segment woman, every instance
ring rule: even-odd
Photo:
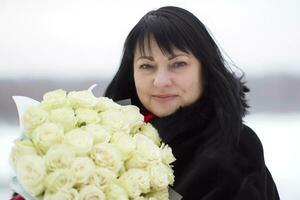
[[[240,78],[236,77],[227,67],[218,47],[202,23],[191,13],[181,8],[175,7],[163,7],[145,14],[130,32],[125,42],[123,55],[119,69],[106,91],[104,95],[116,101],[130,98],[133,105],[137,105],[145,116],[145,120],[150,122],[157,128],[162,139],[172,147],[176,160],[174,164],[175,181],[173,189],[183,196],[184,200],[192,199],[219,200],[236,199],[267,200],[280,199],[274,182],[265,164],[262,145],[255,133],[242,122],[248,106],[245,99],[245,93],[249,91]]]

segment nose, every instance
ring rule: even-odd
[[[162,69],[161,70],[157,70],[157,72],[155,74],[154,81],[153,79],[153,84],[154,86],[159,88],[162,87],[167,87],[171,85],[172,84],[172,80],[170,72],[166,71],[168,70]]]

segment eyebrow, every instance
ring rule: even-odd
[[[151,56],[141,56],[137,58],[136,61],[138,61],[140,59],[147,59],[153,61],[154,61],[154,58]]]
[[[188,55],[186,54],[173,54],[167,59],[171,60],[177,57],[182,56],[187,56],[188,58]],[[147,59],[153,61],[154,61],[154,58],[151,56],[141,56],[137,58],[136,61],[138,61],[140,59]]]

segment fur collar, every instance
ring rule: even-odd
[[[174,113],[168,116],[160,118],[155,117],[149,121],[159,132],[160,136],[164,142],[169,143],[174,139],[184,133],[186,137],[190,133],[187,131],[195,128],[200,131],[207,125],[209,121],[212,117],[214,112],[212,103],[210,99],[205,95],[203,95],[194,103],[190,105],[185,107],[181,107]],[[191,131],[191,134],[193,134],[194,131]]]

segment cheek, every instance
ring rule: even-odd
[[[191,103],[197,100],[202,93],[202,86],[200,78],[197,76],[188,76],[181,80],[181,88],[184,94],[183,93],[183,98],[186,103]]]
[[[147,94],[149,91],[149,84],[147,80],[148,79],[144,79],[146,78],[141,76],[140,75],[135,73],[134,76],[134,80],[136,89],[138,96],[140,99],[140,100],[144,99]]]
[[[194,100],[198,99],[199,95],[200,97],[202,93],[202,87],[200,82],[199,81],[198,79],[197,81],[193,82],[191,86],[191,93],[190,91],[191,98],[196,99]]]

